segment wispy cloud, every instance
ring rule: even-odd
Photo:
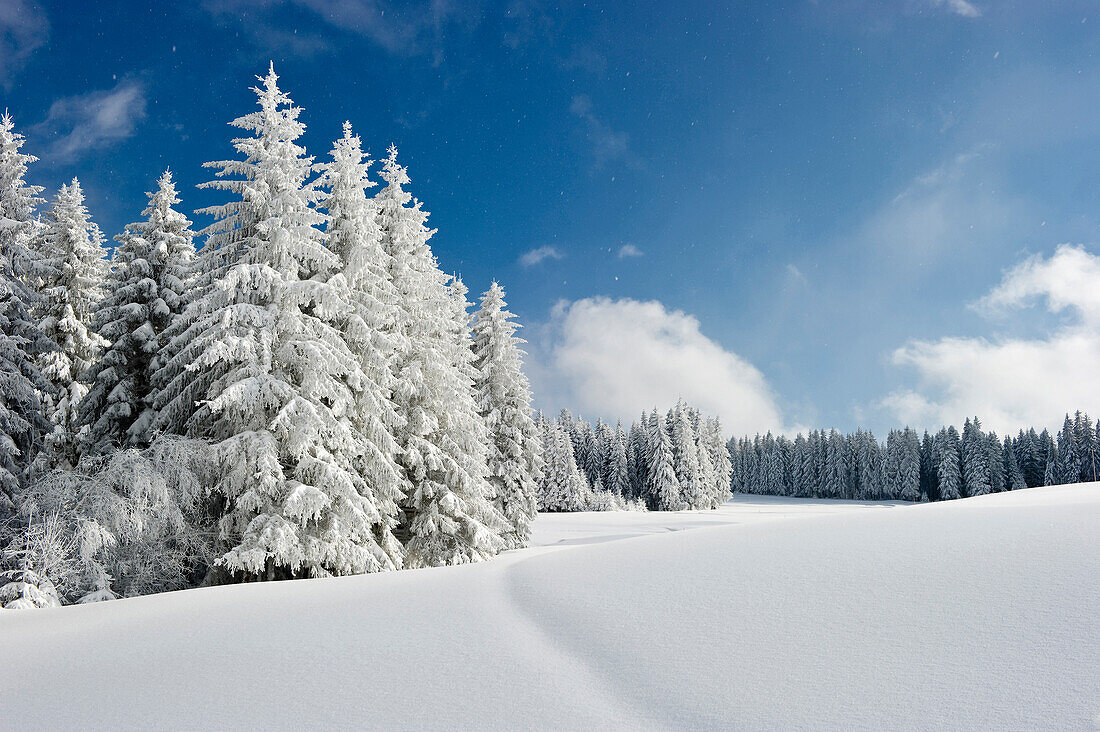
[[[587,95],[582,94],[574,97],[570,109],[571,113],[584,123],[586,135],[592,146],[593,170],[599,170],[611,162],[621,162],[630,167],[636,168],[641,166],[641,160],[630,148],[628,134],[615,130],[594,113],[592,101]]]
[[[644,252],[634,245],[632,244],[625,244],[618,250],[618,257],[622,259],[630,257],[642,257]]]
[[[33,127],[33,133],[51,137],[46,158],[52,163],[71,162],[94,150],[109,146],[134,134],[137,123],[145,116],[146,102],[144,84],[135,80],[122,80],[113,88],[62,98],[52,104],[45,120]]]
[[[529,267],[534,266],[548,259],[562,259],[564,255],[555,247],[548,245],[530,250],[524,253],[519,259],[520,264],[525,267]]]
[[[294,54],[307,56],[332,47],[331,34],[302,34],[285,22],[289,10],[303,10],[315,16],[332,28],[368,39],[389,53],[398,56],[413,56],[436,49],[445,29],[454,26],[474,27],[480,22],[480,3],[458,3],[451,0],[435,0],[410,7],[380,0],[206,0],[202,6],[220,21],[238,19],[243,30],[267,52],[273,46]]]
[[[50,26],[47,18],[41,8],[24,0],[4,0],[0,5],[0,85],[9,88],[18,72],[32,53],[46,43],[49,36]]]
[[[932,0],[933,5],[937,7],[945,7],[952,12],[963,17],[976,18],[981,16],[981,11],[974,5],[966,0]]]

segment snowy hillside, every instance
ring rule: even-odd
[[[534,526],[537,546],[476,565],[329,579],[216,587],[84,606],[0,613],[0,655],[4,660],[1,726],[74,727],[298,728],[332,725],[395,728],[665,728],[669,727],[1005,729],[1089,727],[1099,720],[1100,484],[1077,484],[912,506],[738,496],[718,512],[541,515]]]

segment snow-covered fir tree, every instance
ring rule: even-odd
[[[686,507],[694,509],[708,508],[710,502],[700,465],[695,433],[691,421],[691,414],[681,400],[669,413],[669,426],[674,464],[682,500]]]
[[[99,359],[83,376],[90,389],[79,406],[79,423],[87,428],[81,438],[85,452],[102,453],[119,446],[144,448],[152,441],[153,401],[153,376],[159,367],[158,358],[165,344],[164,331],[182,311],[189,281],[189,271],[194,255],[193,234],[190,221],[173,207],[179,200],[170,170],[157,180],[157,190],[149,193],[149,205],[143,212],[144,220],[131,224],[119,235],[106,285],[107,295],[99,302],[92,328],[108,345]]]
[[[79,405],[88,390],[81,378],[97,359],[108,342],[90,327],[103,293],[104,280],[108,269],[101,231],[90,219],[79,182],[75,177],[70,184],[62,186],[48,211],[46,224],[40,238],[33,280],[39,289],[38,312],[44,335],[57,346],[39,355],[40,370],[51,385],[53,398],[49,400],[47,410],[53,427],[47,442],[51,464],[61,467],[75,466],[79,458]]]
[[[35,208],[43,202],[38,195],[42,189],[25,183],[26,167],[37,159],[20,151],[25,138],[14,130],[12,118],[6,113],[0,116],[0,518],[14,510],[19,490],[40,446],[42,435],[50,428],[40,399],[50,389],[39,369],[37,360],[50,345],[32,314],[35,296],[21,279],[36,228]]]
[[[1003,443],[1002,454],[1003,471],[1006,490],[1019,490],[1027,487],[1023,474],[1016,459],[1015,451],[1010,438],[1006,436]]]
[[[646,501],[652,509],[669,511],[682,510],[685,506],[675,469],[671,438],[660,413],[655,409],[650,416],[648,437],[649,449],[647,464],[647,481],[649,493]]]
[[[619,422],[611,436],[611,441],[606,452],[603,473],[603,483],[607,490],[614,492],[626,499],[631,498],[628,452],[628,438]]]
[[[960,498],[962,494],[962,481],[960,465],[959,444],[959,438],[957,430],[952,426],[941,431],[937,436],[935,445],[936,455],[936,466],[939,490],[941,500],[950,500]]]
[[[544,463],[539,482],[538,507],[544,511],[579,511],[585,508],[588,488],[581,473],[575,462],[572,440],[564,426],[560,423],[543,419],[539,427],[542,438]]]
[[[401,563],[400,547],[390,532],[392,501],[368,481],[362,469],[366,441],[356,417],[365,377],[358,362],[338,328],[353,306],[350,295],[331,276],[343,266],[338,256],[323,245],[320,227],[325,218],[314,208],[322,194],[310,179],[314,161],[297,142],[304,130],[299,109],[279,87],[272,68],[255,89],[260,109],[231,123],[247,133],[232,143],[242,159],[206,164],[221,169],[218,179],[203,186],[232,194],[231,202],[202,211],[217,217],[199,259],[201,293],[185,310],[157,400],[158,425],[214,442],[222,467],[211,489],[221,503],[220,536],[224,545],[223,566],[242,577],[269,578],[360,573],[397,568]]]
[[[340,267],[328,282],[343,294],[351,307],[337,317],[336,325],[348,347],[357,358],[363,379],[357,394],[355,421],[361,433],[363,453],[359,468],[373,491],[381,519],[376,535],[392,557],[403,554],[392,532],[397,525],[403,480],[396,462],[397,436],[406,422],[397,411],[392,399],[397,354],[405,341],[397,326],[399,313],[396,290],[390,279],[391,258],[383,247],[377,202],[366,194],[375,183],[368,178],[371,161],[364,155],[360,138],[353,134],[350,123],[344,122],[342,137],[333,144],[330,162],[323,165],[319,185],[327,191],[321,203],[328,216],[324,243],[340,260]]]
[[[1079,430],[1075,430],[1074,424],[1068,413],[1065,418],[1062,430],[1058,437],[1058,454],[1060,459],[1059,472],[1061,482],[1076,482],[1079,478],[1081,471],[1081,462],[1077,442],[1077,434]]]
[[[706,448],[711,466],[712,483],[709,494],[710,502],[710,508],[716,509],[726,502],[731,497],[730,482],[732,468],[731,457],[726,445],[720,420],[717,416],[707,419],[704,423],[704,428],[701,434],[701,443]]]
[[[434,232],[426,226],[427,214],[405,189],[410,182],[405,168],[398,164],[396,148],[391,146],[381,173],[386,184],[376,197],[384,250],[390,255],[390,277],[398,296],[397,331],[403,340],[395,360],[395,404],[406,425],[399,435],[398,461],[403,471],[403,518],[399,529],[407,544],[407,565],[415,567],[464,563],[487,559],[505,547],[500,535],[505,521],[492,504],[493,494],[485,463],[485,428],[476,408],[466,312],[457,303],[460,293],[447,287],[448,276],[439,269],[427,241]]]
[[[531,525],[537,513],[537,486],[542,463],[541,446],[531,414],[531,395],[529,383],[522,370],[522,340],[515,335],[518,325],[506,307],[503,288],[495,280],[482,297],[473,324],[473,344],[477,374],[475,384],[478,408],[489,432],[488,477],[494,487],[497,508],[509,522],[504,538],[509,548],[525,547],[530,539]]]

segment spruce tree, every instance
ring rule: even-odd
[[[961,463],[963,487],[966,496],[974,496],[988,494],[991,490],[991,480],[988,449],[988,444],[982,432],[978,417],[966,420],[961,442]]]
[[[1097,439],[1097,434],[1088,415],[1079,413],[1080,417],[1080,424],[1079,433],[1076,439],[1081,465],[1080,478],[1081,482],[1092,482],[1100,478],[1100,443]]]
[[[670,434],[674,465],[683,501],[688,508],[702,509],[710,506],[701,472],[695,436],[687,407],[679,401],[671,413]]]
[[[654,410],[650,418],[649,429],[649,452],[647,464],[648,485],[650,493],[647,497],[647,502],[653,510],[673,511],[686,508],[675,471],[671,439],[660,413]]]
[[[327,214],[324,243],[339,259],[339,270],[328,280],[334,288],[344,293],[350,307],[337,318],[336,325],[348,347],[357,359],[364,378],[357,396],[356,422],[364,438],[360,471],[377,496],[383,521],[376,534],[383,540],[394,543],[389,552],[395,556],[402,554],[392,533],[397,521],[397,503],[401,497],[402,478],[396,462],[397,434],[405,425],[393,402],[395,360],[404,338],[397,328],[398,296],[390,277],[390,257],[383,248],[376,201],[366,193],[376,184],[368,178],[371,162],[363,152],[360,138],[353,134],[350,123],[344,122],[342,137],[334,142],[329,162],[320,166],[322,172],[318,183],[326,192],[320,204]]]
[[[497,508],[509,522],[504,538],[509,548],[525,547],[530,540],[531,526],[537,512],[537,482],[542,462],[541,447],[531,415],[531,395],[529,383],[522,371],[522,340],[514,334],[519,325],[513,321],[514,315],[505,309],[504,291],[495,280],[482,298],[473,324],[477,404],[489,432],[488,468],[490,482],[494,484]],[[625,453],[619,481],[625,483]],[[623,486],[616,484],[615,491],[621,491]]]
[[[148,194],[150,205],[143,211],[144,221],[131,224],[116,238],[118,242],[106,283],[107,294],[99,303],[93,321],[93,329],[108,345],[99,360],[83,376],[90,389],[79,406],[79,423],[87,428],[80,439],[86,452],[102,453],[116,447],[147,447],[152,440],[151,423],[154,416],[152,379],[159,366],[157,359],[165,344],[165,330],[182,311],[194,251],[191,221],[171,207],[180,202],[170,172],[166,171],[157,182],[157,191]]]
[[[934,500],[938,495],[937,476],[933,457],[934,451],[932,438],[926,429],[922,441],[920,455],[920,478],[921,500]]]
[[[389,255],[390,279],[396,289],[398,308],[396,329],[402,339],[394,362],[395,376],[394,402],[406,425],[398,435],[398,462],[403,472],[404,495],[400,533],[407,543],[407,567],[459,564],[487,559],[503,549],[504,519],[492,505],[493,489],[487,478],[485,459],[487,435],[474,398],[474,375],[463,286],[448,288],[449,277],[440,270],[427,242],[435,232],[426,226],[427,214],[404,188],[410,183],[406,169],[397,163],[397,149],[391,146],[381,174],[385,184],[375,198],[384,251]]]
[[[108,342],[91,328],[94,313],[104,293],[103,286],[107,268],[100,230],[90,219],[79,182],[75,177],[70,184],[62,186],[47,215],[47,222],[40,240],[35,281],[39,289],[38,312],[44,335],[58,347],[39,354],[39,364],[43,375],[50,384],[53,398],[48,401],[47,412],[53,428],[47,440],[52,464],[59,467],[74,467],[79,459],[78,432],[80,428],[78,407],[88,390],[81,378],[97,359]]]
[[[950,500],[960,498],[962,494],[962,486],[959,449],[959,436],[955,428],[952,426],[940,431],[935,442],[935,452],[940,500]]]
[[[722,435],[722,428],[718,417],[706,419],[703,424],[702,439],[706,449],[711,467],[711,482],[709,492],[710,508],[717,509],[731,497],[731,458]]]
[[[50,429],[41,399],[51,388],[40,372],[37,359],[51,346],[32,314],[36,297],[22,280],[36,228],[35,208],[44,202],[38,196],[42,189],[25,183],[26,168],[37,158],[20,152],[25,138],[14,130],[12,118],[6,113],[0,116],[0,520],[15,509],[20,490],[40,446],[41,436]]]
[[[616,493],[625,499],[631,498],[631,493],[628,466],[628,460],[627,437],[623,430],[620,421],[611,435],[611,441],[607,450],[603,473],[603,481],[606,489]]]
[[[539,483],[538,508],[544,511],[579,511],[584,509],[587,488],[575,461],[572,441],[564,426],[558,422],[545,421],[539,426],[542,434],[544,464]]]
[[[1060,460],[1059,470],[1060,482],[1065,483],[1078,482],[1081,471],[1081,462],[1079,457],[1075,429],[1071,419],[1067,413],[1062,430],[1059,435],[1057,447]]]
[[[1015,453],[1010,438],[1006,436],[1004,440],[1002,451],[1002,457],[1003,471],[1006,490],[1018,490],[1027,487],[1023,474],[1016,459]]]
[[[206,164],[221,169],[218,179],[203,186],[232,194],[230,202],[201,211],[218,219],[202,233],[209,235],[199,257],[200,292],[183,313],[157,397],[157,428],[181,428],[187,435],[212,441],[222,466],[210,489],[221,504],[220,539],[223,545],[222,565],[239,576],[264,579],[372,572],[401,566],[401,549],[390,531],[395,494],[367,481],[362,470],[367,442],[356,418],[366,377],[339,330],[344,317],[354,307],[349,293],[332,280],[343,264],[323,243],[320,227],[325,218],[315,207],[322,195],[311,176],[313,160],[297,142],[304,131],[299,108],[279,89],[273,67],[254,89],[260,109],[231,123],[247,133],[232,143],[242,159]]]

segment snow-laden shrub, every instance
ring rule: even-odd
[[[88,602],[174,590],[191,586],[204,575],[213,558],[213,534],[207,517],[204,478],[210,468],[210,449],[203,443],[176,437],[159,437],[147,450],[122,450],[81,462],[75,471],[54,471],[30,483],[20,509],[21,527],[6,544],[2,557],[9,583],[0,589],[0,597],[27,598],[36,595],[27,585],[57,597],[63,603]]]

